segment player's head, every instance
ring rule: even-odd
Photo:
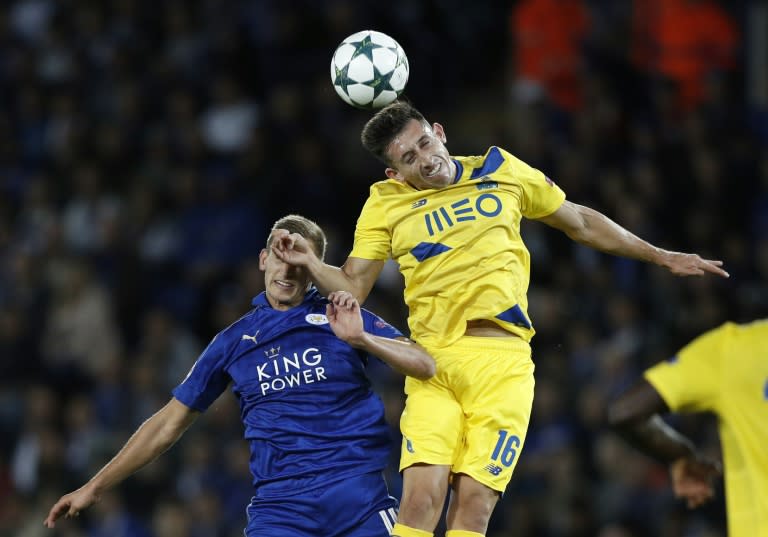
[[[327,246],[327,238],[321,227],[313,221],[300,215],[291,214],[278,219],[272,226],[267,242],[268,249],[272,241],[275,229],[284,229],[292,233],[298,234],[305,238],[312,246],[315,253],[320,260],[324,260]]]
[[[396,101],[379,111],[367,122],[360,137],[364,147],[387,165],[386,173],[388,177],[407,183],[418,189],[442,188],[454,182],[456,169],[445,145],[446,139],[444,128],[438,123],[429,124],[421,113],[409,103],[404,101]]]
[[[323,261],[326,250],[327,239],[323,230],[314,222],[300,215],[288,215],[281,218],[274,223],[269,235],[266,248],[261,251],[259,259],[260,263],[260,269],[264,271],[265,283],[265,291],[270,304],[277,309],[288,309],[301,304],[307,291],[311,284],[309,274],[305,268],[289,265],[280,260],[272,251],[270,247],[272,243],[275,230],[284,229],[291,233],[299,234],[306,239],[319,259]]]

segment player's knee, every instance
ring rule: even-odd
[[[498,495],[494,492],[487,489],[480,488],[469,490],[465,488],[461,493],[457,499],[454,506],[455,512],[453,519],[456,527],[464,528],[483,533],[486,529],[493,511],[498,499]]]
[[[408,493],[404,493],[401,501],[398,520],[421,520],[434,518],[435,514],[442,511],[444,496],[440,496],[437,491],[433,490],[429,487],[415,487]]]
[[[459,509],[456,518],[463,521],[462,526],[477,531],[485,531],[489,522],[495,504],[477,501],[477,502],[468,504],[464,509]]]

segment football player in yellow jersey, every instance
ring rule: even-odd
[[[669,465],[673,489],[677,496],[686,499],[689,507],[696,507],[713,498],[712,480],[720,474],[720,466],[699,456],[691,442],[664,422],[658,415],[665,412],[713,412],[717,417],[724,462],[726,506],[729,537],[768,537],[768,402],[768,355],[765,350],[768,339],[768,321],[763,320],[741,325],[728,322],[700,336],[686,346],[675,356],[648,369],[640,380],[612,404],[609,410],[609,420],[631,443],[646,453]]]
[[[529,254],[520,236],[521,218],[536,219],[564,232],[575,241],[606,252],[661,265],[677,275],[726,274],[718,261],[705,260],[697,255],[662,250],[638,238],[598,212],[565,200],[565,194],[546,175],[494,146],[482,157],[454,157],[447,151],[445,129],[438,123],[430,124],[411,104],[398,101],[378,111],[362,130],[363,146],[385,163],[387,180],[375,183],[358,220],[353,249],[342,268],[321,263],[303,238],[283,231],[273,245],[277,256],[288,263],[306,267],[322,293],[347,289],[362,302],[367,297],[388,258],[396,260],[405,279],[404,298],[409,308],[410,336],[430,351],[437,364],[437,374],[429,381],[406,378],[406,408],[401,418],[403,494],[398,521],[392,534],[400,537],[431,536],[438,522],[449,486],[452,490],[447,516],[448,537],[474,537],[485,533],[494,506],[509,481],[523,445],[531,411],[534,381],[529,341],[535,332],[527,312]]]

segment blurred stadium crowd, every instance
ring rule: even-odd
[[[247,451],[234,398],[227,394],[162,459],[130,479],[82,517],[46,531],[41,522],[56,498],[81,484],[117,450],[140,423],[166,401],[210,337],[244,313],[264,285],[256,258],[274,219],[295,212],[316,220],[330,235],[329,263],[342,263],[350,248],[355,221],[371,182],[383,177],[382,169],[359,145],[359,131],[370,114],[345,105],[333,92],[327,68],[335,46],[349,34],[368,27],[389,33],[403,45],[412,66],[407,95],[428,117],[445,125],[451,151],[481,155],[490,144],[505,147],[555,180],[573,201],[597,208],[656,245],[724,260],[731,279],[676,279],[661,269],[598,254],[537,223],[523,225],[533,264],[530,311],[538,332],[534,340],[537,385],[531,430],[515,476],[491,523],[491,537],[712,537],[724,534],[723,499],[692,513],[670,496],[665,470],[630,449],[606,428],[604,411],[608,402],[649,364],[665,358],[694,335],[727,320],[746,320],[765,315],[768,302],[768,117],[764,103],[746,98],[746,21],[755,3],[718,3],[708,0],[526,0],[506,2],[328,0],[155,0],[9,0],[0,7],[0,369],[0,536],[225,537],[241,535],[250,489]],[[399,274],[390,266],[365,306],[406,329]],[[402,403],[402,378],[376,365],[370,373],[387,406],[394,436]],[[676,423],[716,455],[716,428],[708,419],[687,419]],[[389,477],[394,494],[399,492],[396,438]]]

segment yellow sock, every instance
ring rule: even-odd
[[[484,535],[480,533],[475,532],[466,530],[448,530],[445,535],[445,537],[484,537]]]
[[[433,537],[433,533],[409,527],[396,522],[390,535],[400,537]]]

